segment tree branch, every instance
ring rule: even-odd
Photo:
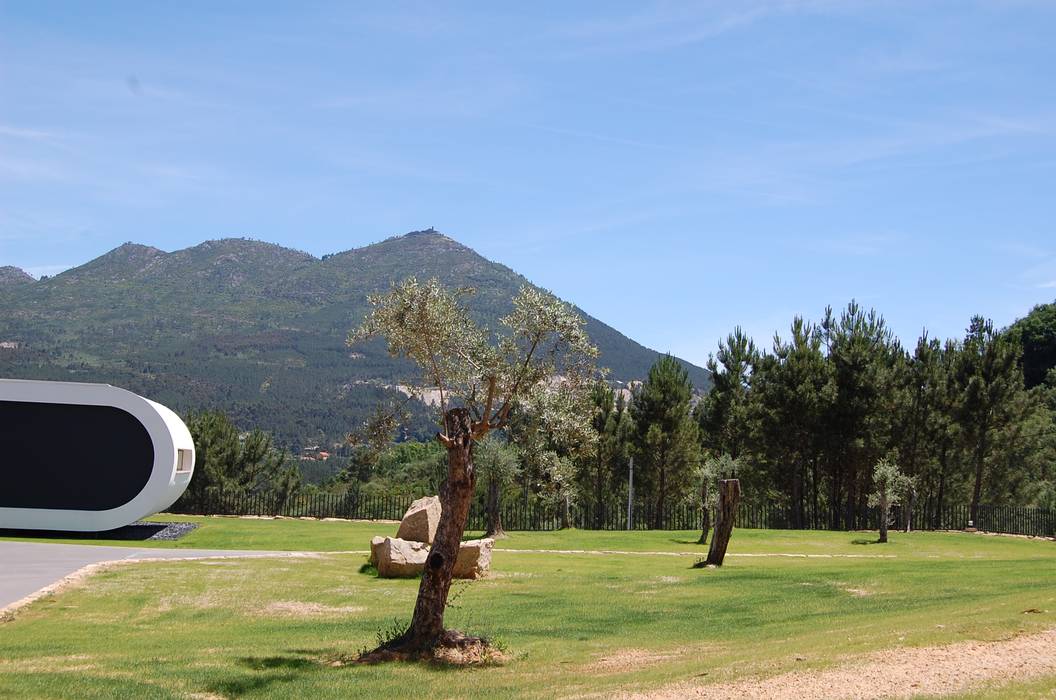
[[[492,417],[488,418],[488,422],[495,424],[501,423],[504,424],[512,407],[512,402],[515,397],[526,372],[535,351],[541,341],[541,335],[537,333],[527,353],[518,376],[498,412]]]
[[[495,398],[497,381],[495,375],[488,376],[488,392],[483,414],[483,419],[474,424],[472,430],[473,438],[478,439],[484,436],[491,428],[490,420],[493,403]]]

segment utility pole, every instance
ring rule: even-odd
[[[629,479],[628,490],[627,513],[627,530],[633,529],[632,523],[633,521],[633,506],[634,488],[633,484],[634,464],[633,455],[629,459]]]

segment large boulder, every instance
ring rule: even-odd
[[[371,539],[370,546],[370,552],[369,563],[375,566],[377,565],[378,557],[378,550],[387,538],[382,536],[376,536]]]
[[[474,579],[486,577],[489,572],[494,539],[490,538],[461,542],[459,553],[453,571],[453,577],[463,579]]]
[[[439,496],[430,496],[415,500],[408,509],[402,519],[396,537],[406,540],[431,544],[434,539],[441,513],[441,506]]]
[[[423,573],[429,550],[426,544],[397,538],[383,537],[373,539],[371,544],[372,556],[380,577],[390,578],[399,577],[413,577]],[[375,545],[377,539],[382,540]]]

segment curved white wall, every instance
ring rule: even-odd
[[[193,474],[194,446],[190,433],[180,418],[168,408],[129,391],[108,385],[98,384],[0,379],[0,401],[87,406],[113,407],[127,412],[145,428],[153,447],[154,458],[149,477],[139,492],[127,502],[108,510],[88,510],[0,507],[0,528],[17,529],[39,529],[96,532],[118,528],[163,510],[174,503],[186,489]],[[67,445],[61,447],[69,453],[70,469],[76,469],[78,450],[93,449],[106,449],[106,438],[119,439],[114,436],[100,435],[97,445]],[[182,449],[185,470],[177,471]],[[57,426],[55,431],[61,436],[61,427]],[[9,468],[19,468],[16,463]]]

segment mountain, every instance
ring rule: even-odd
[[[36,281],[33,277],[20,268],[9,266],[0,266],[0,288],[12,286],[29,284]]]
[[[344,338],[367,312],[366,296],[408,276],[436,277],[448,285],[473,287],[478,291],[468,302],[475,319],[494,328],[511,307],[510,300],[528,280],[507,267],[488,260],[450,238],[430,229],[399,236],[368,246],[318,258],[296,250],[248,239],[222,239],[171,252],[129,242],[87,263],[44,280],[18,283],[16,274],[0,269],[0,376],[106,382],[125,387],[184,412],[218,407],[230,413],[239,425],[273,430],[279,443],[296,450],[308,444],[336,446],[395,385],[415,375],[410,363],[390,358],[380,340],[347,349]],[[643,378],[658,354],[584,313],[588,333],[601,352],[600,364],[611,369],[611,379],[625,382]],[[427,435],[430,431],[426,408],[419,406],[410,434]],[[683,362],[697,387],[710,386],[707,370]]]

